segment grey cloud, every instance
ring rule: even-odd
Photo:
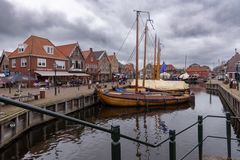
[[[217,0],[174,0],[170,1],[162,0],[157,1],[153,0],[144,0],[130,1],[126,0],[120,1],[102,0],[78,0],[79,4],[83,6],[92,13],[92,17],[85,17],[85,20],[81,18],[75,19],[73,23],[67,19],[67,13],[52,11],[48,8],[44,9],[40,12],[27,9],[19,11],[13,3],[5,1],[0,1],[0,49],[3,49],[16,46],[19,41],[22,41],[32,34],[43,36],[51,40],[57,44],[69,43],[78,41],[83,50],[91,47],[95,49],[104,49],[111,53],[118,50],[135,19],[135,14],[132,9],[146,10],[150,11],[157,31],[164,45],[161,59],[178,67],[183,67],[185,55],[188,55],[189,63],[197,63],[211,65],[219,58],[226,59],[232,56],[234,48],[238,48],[240,38],[238,36],[240,32],[239,25],[240,20],[239,15],[240,2],[237,0],[221,1]],[[135,27],[117,57],[124,62],[128,59],[135,45]],[[96,19],[103,21],[104,25],[100,26],[96,25],[92,26]],[[152,44],[149,41],[149,53],[152,54]],[[143,47],[141,43],[140,50],[140,57],[143,57],[142,53]],[[143,26],[140,22],[140,31],[143,31]],[[152,59],[152,55],[148,56]]]
[[[64,19],[65,15],[61,13],[55,13],[48,11],[50,10],[45,10],[41,13],[29,10],[18,12],[12,4],[8,2],[3,0],[2,2],[1,0],[0,11],[0,17],[1,21],[0,26],[0,35],[6,36],[19,36],[23,35],[27,33],[28,35],[31,32],[38,30],[44,29],[45,30],[48,28],[59,25],[59,24],[63,23],[62,18]]]

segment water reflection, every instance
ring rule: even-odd
[[[43,154],[49,152],[54,152],[56,160],[58,158],[59,152],[63,151],[58,149],[59,142],[64,143],[74,142],[80,144],[81,140],[80,139],[84,129],[84,126],[67,121],[61,120],[54,120],[48,123],[35,127],[34,127],[22,135],[15,141],[4,148],[0,150],[0,160],[22,159],[20,158],[27,159],[36,159],[45,155]],[[95,121],[94,118],[98,112],[98,110],[95,106],[90,108],[70,115],[73,117],[81,119],[86,119],[93,122]],[[28,152],[28,158],[23,156]]]
[[[197,115],[204,115],[211,114],[224,115],[228,107],[223,107],[224,101],[221,104],[221,100],[217,95],[213,93],[211,95],[206,93],[205,89],[200,86],[192,86],[192,90],[196,96],[195,105],[189,104],[184,104],[175,106],[151,108],[113,108],[109,107],[97,109],[96,107],[72,114],[71,116],[89,121],[98,125],[110,128],[111,124],[119,124],[121,128],[121,133],[125,134],[150,143],[157,143],[168,137],[168,133],[169,129],[175,129],[179,131],[197,120]],[[111,159],[110,150],[110,135],[106,133],[70,122],[59,120],[49,122],[39,127],[35,127],[24,134],[18,139],[0,152],[0,157],[2,160],[17,159],[83,159],[89,160],[100,159]],[[122,159],[140,160],[159,159],[168,159],[168,143],[158,148],[154,149],[150,147],[126,140],[121,139]],[[197,128],[193,128],[181,136],[177,137],[178,159],[195,145],[197,141]],[[225,136],[225,120],[211,119],[204,122],[204,135],[214,135]],[[217,140],[204,144],[204,154],[213,155],[226,156],[226,141]],[[232,137],[240,137],[240,125],[236,121],[232,121],[233,126]],[[240,143],[233,143],[233,157],[240,156],[239,150]],[[190,155],[189,159],[197,159],[197,151]]]

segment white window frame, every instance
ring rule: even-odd
[[[54,54],[54,48],[55,47],[51,46],[46,45],[45,47],[44,45],[44,48],[47,54]]]
[[[37,67],[46,67],[47,66],[46,61],[46,59],[42,58],[37,58]]]
[[[16,59],[13,59],[12,58],[11,63],[12,68],[16,68]]]
[[[20,47],[18,49],[19,54],[20,53],[24,52],[24,48]]]
[[[59,60],[55,60],[56,68],[59,69],[65,69],[66,68],[65,65],[65,61]]]
[[[26,50],[24,49],[28,46],[25,44],[19,44],[18,47],[18,53],[22,53]]]
[[[21,65],[19,66],[23,67],[27,67],[27,59],[25,58],[21,58],[20,61],[21,61]]]

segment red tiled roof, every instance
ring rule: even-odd
[[[134,67],[133,64],[125,64],[124,69],[127,71],[134,71]]]
[[[227,61],[227,66],[226,71],[229,72],[236,72],[236,62],[237,64],[240,60],[240,55],[237,51],[234,56],[230,57],[232,58]]]
[[[67,60],[64,55],[64,54],[60,52],[52,42],[45,38],[40,37],[32,35],[26,40],[24,42],[27,46],[24,51],[25,52],[20,53],[18,52],[18,48],[14,51],[12,53],[9,57],[9,58],[20,57],[27,56],[31,55],[36,56],[49,58],[60,59]],[[53,54],[49,54],[44,50],[44,46],[46,45],[49,46],[53,46],[54,48],[54,52]]]
[[[82,51],[83,56],[85,60],[85,64],[98,64],[98,62],[95,55],[93,51],[89,50],[85,50],[87,51]],[[93,59],[93,61],[91,61],[91,56]]]
[[[83,56],[85,60],[86,60],[90,53],[91,53],[90,50],[85,50],[87,51],[82,51]]]
[[[70,44],[58,46],[56,48],[62,52],[66,57],[70,57],[71,55],[71,54],[77,45],[77,43],[72,43],[74,44]]]

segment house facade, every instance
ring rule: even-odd
[[[111,67],[111,73],[119,73],[119,63],[115,53],[114,51],[113,55],[109,55],[108,57]]]
[[[188,67],[186,70],[186,72],[190,75],[196,75],[202,78],[207,78],[209,75],[209,70],[205,68],[200,66],[201,67],[197,66],[195,67]]]
[[[9,56],[11,53],[12,52],[3,51],[2,56],[0,58],[0,73],[2,73],[6,76],[8,76],[10,74],[9,67]]]
[[[37,78],[41,80],[54,76],[55,69],[58,73],[58,75],[62,75],[60,74],[68,70],[68,60],[56,47],[52,42],[45,38],[40,37],[31,35],[27,40],[26,40],[22,43],[18,45],[17,49],[16,49],[10,54],[9,59],[9,68],[11,73],[20,73],[28,75]]]
[[[74,44],[69,44],[65,45],[57,46],[57,49],[63,53],[68,60],[68,66],[69,66],[68,70],[69,72],[78,73],[85,73],[85,60],[82,53],[81,49],[78,43],[72,43]]]
[[[131,63],[127,63],[129,64],[125,64],[124,67],[124,74],[127,75],[128,78],[131,79],[135,78],[135,72],[134,65]]]
[[[111,64],[108,58],[106,51],[95,51],[94,53],[98,62],[99,75],[98,76],[98,81],[105,82],[111,80],[111,74],[112,76],[111,69]]]
[[[165,72],[170,73],[168,74],[172,74],[171,75],[176,73],[176,68],[171,64],[167,64],[167,66]],[[160,71],[162,66],[163,65],[160,65]]]
[[[225,65],[226,67],[226,74],[228,75],[229,79],[235,79],[236,67],[237,64],[240,60],[240,55],[235,48],[235,55],[230,58]]]
[[[147,64],[146,67],[146,78],[148,79],[152,79],[153,77],[153,65],[151,64]]]
[[[91,47],[89,50],[82,51],[83,56],[85,60],[85,69],[86,73],[90,75],[90,80],[91,78],[92,82],[94,82],[98,81],[98,79],[100,72],[99,74],[98,62],[96,57]]]

